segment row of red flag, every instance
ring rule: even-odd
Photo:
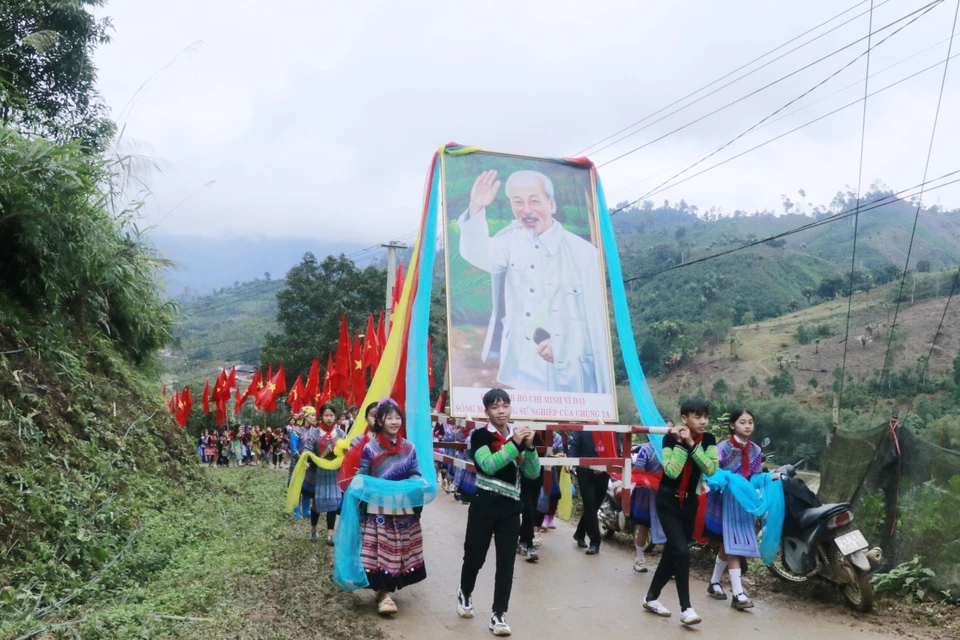
[[[243,395],[237,383],[235,366],[229,373],[222,369],[211,392],[209,379],[206,383],[201,401],[204,414],[210,414],[210,404],[214,403],[215,419],[218,425],[227,422],[227,403],[232,397],[235,401],[234,414],[238,414],[246,400],[253,397],[257,409],[271,412],[276,411],[277,396],[287,392],[286,400],[294,413],[308,405],[318,407],[336,397],[343,397],[348,404],[360,404],[365,397],[368,383],[368,373],[371,379],[379,365],[386,339],[383,312],[375,329],[372,313],[368,319],[367,329],[362,341],[359,334],[352,341],[349,335],[345,313],[342,318],[336,357],[329,352],[325,376],[320,381],[320,359],[314,359],[305,384],[300,374],[288,391],[283,364],[274,374],[271,364],[265,377],[258,369]],[[192,392],[188,386],[169,397],[168,408],[179,425],[184,428],[193,408]],[[428,340],[428,363],[432,355],[432,346]],[[433,386],[433,370],[429,366],[430,385]],[[166,397],[166,386],[162,391]]]
[[[342,397],[350,404],[358,404],[363,401],[367,388],[367,375],[374,376],[386,344],[387,327],[384,322],[384,311],[382,310],[375,328],[373,314],[369,316],[362,344],[359,333],[352,342],[347,328],[346,313],[342,317],[336,356],[329,352],[326,371],[322,383],[319,376],[320,366],[319,359],[314,359],[305,385],[300,374],[285,399],[295,413],[307,405],[318,407],[336,397]],[[202,397],[202,405],[205,415],[210,413],[209,403],[213,402],[215,409],[215,420],[218,425],[227,422],[227,403],[231,398],[231,390],[235,389],[234,415],[238,414],[246,400],[253,397],[257,409],[271,412],[276,411],[276,397],[288,391],[283,366],[274,375],[272,363],[265,378],[259,368],[242,396],[238,387],[235,366],[228,374],[224,368],[217,378],[212,393],[207,380]],[[189,386],[170,397],[168,407],[178,424],[184,429],[193,407],[193,397]],[[390,311],[395,314],[405,282],[402,262],[397,270]],[[393,395],[405,395],[401,378]],[[432,365],[428,367],[430,386],[434,386]],[[432,361],[432,346],[428,340],[428,363]],[[162,393],[166,397],[166,385]]]

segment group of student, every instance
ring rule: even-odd
[[[708,593],[710,598],[727,599],[719,580],[726,570],[733,590],[731,605],[740,611],[754,606],[743,591],[741,575],[744,558],[759,556],[753,516],[725,493],[712,492],[703,501],[704,479],[722,468],[747,478],[760,471],[761,449],[750,440],[754,428],[753,417],[746,409],[731,413],[729,437],[720,443],[706,430],[709,420],[708,404],[693,398],[681,406],[682,426],[672,428],[662,441],[662,467],[651,443],[642,446],[637,454],[637,470],[651,478],[631,494],[631,516],[638,522],[636,572],[648,572],[643,552],[652,539],[665,545],[643,602],[643,609],[661,617],[673,615],[659,599],[668,580],[675,579],[683,625],[694,625],[703,621],[692,607],[689,590],[689,544],[704,534],[721,543]],[[469,443],[456,457],[473,461],[475,472],[440,465],[440,485],[468,507],[463,546],[464,552],[457,595],[457,614],[464,619],[474,617],[473,592],[492,540],[495,547],[495,581],[489,629],[497,636],[511,635],[506,621],[517,554],[529,562],[537,562],[535,531],[553,528],[560,486],[551,480],[551,490],[542,492],[544,473],[536,447],[542,445],[542,433],[525,426],[511,426],[510,396],[502,389],[491,389],[482,398],[488,424],[469,431],[441,424],[433,427],[436,441]],[[302,509],[310,509],[312,542],[319,540],[317,529],[321,513],[326,516],[327,544],[333,545],[336,518],[353,474],[398,481],[418,477],[433,466],[417,459],[415,447],[402,436],[406,425],[403,410],[390,398],[366,406],[367,432],[349,443],[354,466],[344,463],[340,470],[323,468],[313,461],[335,459],[337,442],[346,437],[347,429],[337,423],[337,413],[331,405],[304,408],[302,423],[290,426],[294,442],[291,469],[300,456],[310,453],[308,467],[301,489]],[[360,522],[361,561],[381,616],[398,613],[393,593],[426,578],[420,508],[388,509],[367,504]],[[599,554],[601,539],[596,512],[607,490],[608,474],[580,467],[576,471],[584,512],[573,538],[590,555]],[[615,457],[616,439],[591,432],[576,432],[567,447],[570,457]],[[556,452],[564,451],[558,434],[552,444]],[[698,519],[698,510],[705,501],[706,513]],[[697,521],[705,523],[704,531],[697,531]]]
[[[255,464],[272,465],[276,468],[281,466],[289,449],[289,435],[285,429],[246,425],[242,427],[238,425],[234,427],[226,427],[218,432],[212,429],[204,430],[199,439],[198,454],[204,463],[213,466],[228,466],[232,463],[238,466]]]

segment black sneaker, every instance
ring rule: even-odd
[[[458,594],[457,598],[458,602],[457,610],[460,617],[469,619],[474,617],[474,610],[471,596],[463,594],[462,589],[458,588]]]
[[[586,551],[586,555],[595,555],[599,554],[600,550],[599,545],[590,545]]]
[[[505,620],[505,613],[493,612],[491,618],[489,627],[495,636],[510,636],[512,632]]]
[[[581,548],[587,548],[588,546],[586,542],[584,537],[579,537],[575,535],[574,534],[574,539],[576,542],[578,547]]]

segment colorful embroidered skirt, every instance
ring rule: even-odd
[[[632,490],[630,503],[631,513],[631,517],[640,524],[647,527],[651,526],[651,510],[655,508],[656,491],[643,487],[634,487]]]
[[[712,491],[708,494],[704,533],[710,538],[722,541],[726,554],[752,558],[760,558],[759,547],[756,532],[756,518],[741,506],[732,493]]]
[[[309,484],[305,478],[302,488],[301,493],[313,497],[315,511],[319,513],[336,512],[341,508],[343,494],[339,487],[338,481],[338,469],[328,470],[317,467],[314,480],[315,484]]]
[[[476,489],[476,472],[471,472],[457,466],[455,474],[454,483],[461,493],[474,494]],[[457,458],[472,462],[472,458],[465,451],[458,452]]]
[[[392,515],[364,514],[361,519],[361,534],[362,538],[361,561],[368,578],[370,590],[392,592],[425,579],[426,573],[423,552],[423,539],[419,515]]]

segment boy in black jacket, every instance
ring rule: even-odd
[[[701,399],[689,399],[680,407],[683,425],[664,437],[662,442],[663,474],[656,497],[656,510],[667,540],[661,560],[653,577],[643,605],[644,609],[662,617],[668,617],[672,614],[658,599],[664,586],[674,575],[681,609],[681,623],[694,626],[702,621],[692,607],[689,594],[689,543],[694,531],[698,505],[698,497],[702,490],[702,477],[714,475],[719,467],[716,440],[712,434],[705,432],[709,419],[709,406]]]
[[[477,471],[476,492],[469,508],[464,547],[464,558],[458,595],[458,614],[464,618],[473,618],[472,595],[478,573],[483,565],[492,537],[496,548],[496,569],[493,608],[490,624],[491,631],[499,637],[512,634],[505,620],[512,586],[514,565],[520,530],[521,496],[521,477],[532,479],[538,477],[540,466],[539,457],[532,445],[533,431],[528,427],[513,429],[509,423],[511,412],[509,395],[502,389],[492,389],[483,396],[483,403],[489,422],[486,427],[476,429],[471,436],[471,450]]]

